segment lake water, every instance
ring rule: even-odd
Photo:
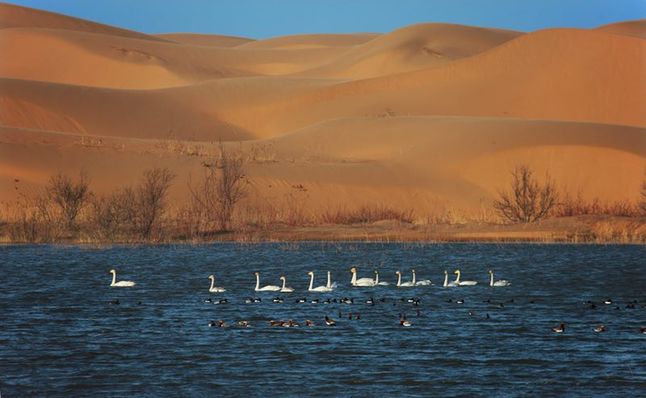
[[[638,332],[646,323],[646,246],[558,245],[301,243],[297,244],[219,244],[200,246],[110,247],[0,246],[0,394],[4,397],[49,396],[358,396],[610,396],[635,397],[646,394],[646,336]],[[416,267],[418,279],[431,279],[435,285],[405,289],[396,287],[350,288],[350,266],[359,267],[359,277],[368,277],[379,268],[381,281],[396,282],[394,272],[399,269],[410,280],[409,268]],[[261,271],[261,284],[277,284],[282,273],[296,293],[254,293],[254,271]],[[442,288],[444,270],[462,269],[462,278],[480,281],[475,287]],[[332,293],[307,293],[308,271],[316,271],[315,286],[324,284],[327,269],[340,286]],[[110,268],[117,268],[119,278],[138,282],[134,288],[110,288]],[[237,320],[249,320],[250,328],[209,328],[208,321],[221,319],[233,325]],[[489,288],[487,270],[495,269],[496,279],[510,279],[511,287]],[[208,274],[214,274],[227,293],[208,293]],[[270,327],[269,319],[295,319],[301,327]],[[206,298],[228,298],[226,305],[205,304]],[[413,326],[400,327],[398,314],[405,313]],[[337,320],[337,327],[326,327],[323,321],[325,314]],[[566,333],[554,334],[550,328],[566,322]],[[262,303],[245,304],[245,297],[262,297]],[[302,297],[321,300],[318,304],[295,302]],[[608,326],[605,334],[592,331],[599,323]],[[354,299],[353,305],[338,302],[343,296]],[[418,307],[401,299],[420,298]],[[315,321],[315,327],[304,327],[305,318]],[[347,313],[360,314],[360,319],[347,320]],[[276,295],[285,298],[283,303],[271,302]],[[372,295],[375,305],[364,303]],[[337,303],[323,304],[328,297]],[[625,308],[636,299],[635,308]],[[596,302],[594,310],[586,301]],[[609,297],[613,304],[602,304]]]

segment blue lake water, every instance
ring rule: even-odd
[[[358,396],[644,396],[646,389],[646,335],[638,333],[646,324],[646,246],[595,245],[300,243],[296,244],[219,244],[199,246],[83,247],[51,246],[0,246],[0,393],[3,397],[68,396]],[[405,289],[392,286],[369,288],[349,287],[351,265],[359,267],[359,277],[368,277],[378,268],[381,280],[396,283],[394,272],[401,269],[407,281],[414,266],[419,279],[431,279],[435,285]],[[282,273],[296,293],[254,293],[254,271],[261,271],[261,284],[277,284]],[[462,269],[462,278],[480,281],[475,287],[442,288],[443,270]],[[324,284],[327,269],[339,286],[333,293],[307,293],[308,271],[316,271],[315,286]],[[111,267],[117,269],[119,278],[137,282],[134,288],[109,288]],[[249,320],[250,328],[209,328],[208,321],[221,319],[232,325],[238,320]],[[510,279],[511,287],[489,288],[487,270],[495,269],[496,279]],[[268,325],[270,320],[293,319],[302,326],[286,328]],[[228,292],[208,293],[210,273]],[[206,298],[228,298],[226,305],[205,304]],[[326,327],[323,321],[325,314],[337,320],[337,327]],[[563,322],[567,326],[564,334],[552,333],[551,328]],[[413,326],[400,327],[399,317],[404,312]],[[261,297],[262,303],[246,304],[246,297]],[[592,332],[599,323],[608,326],[605,333]],[[343,296],[354,299],[354,304],[338,303]],[[406,301],[414,296],[421,300],[418,307]],[[315,321],[315,327],[304,327],[305,318]],[[361,319],[347,320],[348,313],[359,314]],[[276,295],[285,299],[283,303],[271,302]],[[374,296],[375,306],[364,302]],[[305,296],[308,303],[295,302]],[[323,303],[328,297],[338,302]],[[635,308],[625,308],[636,300]],[[308,302],[319,297],[319,304]],[[613,304],[602,304],[609,297]]]

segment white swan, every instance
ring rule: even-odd
[[[488,272],[490,276],[490,286],[493,287],[503,287],[511,285],[511,284],[512,283],[507,280],[502,280],[494,281],[494,275],[492,270],[489,270]]]
[[[217,293],[220,292],[225,292],[226,290],[226,289],[222,287],[218,287],[214,286],[215,282],[215,278],[214,275],[209,275],[209,277],[208,277],[211,281],[211,286],[210,284],[209,292]]]
[[[281,276],[280,279],[282,281],[282,285],[280,289],[281,292],[289,293],[294,292],[294,289],[290,287],[286,287],[286,280],[285,276]]]
[[[308,291],[321,292],[328,292],[332,290],[333,289],[327,286],[319,286],[315,288],[313,287],[314,277],[314,272],[309,271],[308,274],[310,277],[310,279]],[[330,274],[328,270],[328,284],[330,284]]]
[[[370,278],[363,278],[357,279],[357,271],[356,267],[352,267],[350,271],[352,274],[351,285],[353,286],[368,287],[374,287],[375,283],[374,279]]]
[[[402,283],[401,280],[401,272],[399,271],[397,271],[395,272],[398,278],[396,286],[399,287],[414,287],[415,285],[414,279],[413,281],[411,281]]]
[[[455,281],[449,282],[448,281],[448,273],[445,269],[444,274],[445,275],[444,278],[443,287],[456,287],[458,286]]]
[[[432,284],[431,280],[428,279],[424,280],[416,281],[416,273],[415,269],[412,269],[412,271],[413,279],[412,279],[415,286],[428,286],[432,285]]]
[[[455,282],[458,286],[472,286],[477,284],[479,282],[475,281],[460,281],[461,273],[461,272],[459,269],[453,272],[457,275]]]
[[[380,282],[379,279],[379,273],[376,269],[374,272],[375,275],[374,282],[376,286],[386,286],[390,285],[389,283],[384,281]]]
[[[116,271],[113,269],[109,271],[112,275],[112,281],[110,285],[112,287],[132,287],[136,285],[137,284],[133,281],[121,281],[117,282],[116,279]]]
[[[327,271],[327,282],[326,286],[329,290],[330,291],[334,290],[337,286],[337,283],[331,281],[331,272],[329,271]]]
[[[281,287],[274,285],[267,285],[261,288],[260,287],[260,276],[259,272],[255,272],[256,280],[256,285],[254,290],[257,291],[277,291],[281,290]]]

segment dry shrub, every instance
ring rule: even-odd
[[[398,221],[404,223],[413,223],[414,219],[414,213],[413,209],[403,210],[396,209],[387,205],[364,205],[352,210],[347,210],[343,208],[338,208],[334,210],[322,213],[319,218],[320,222],[327,224],[352,225],[353,224],[367,224],[379,221],[389,220]]]
[[[512,172],[511,191],[500,191],[498,199],[494,201],[494,207],[504,219],[514,222],[519,222],[528,223],[538,221],[548,216],[557,203],[557,193],[553,182],[548,174],[546,174],[545,181],[541,183],[535,178],[533,170],[528,165],[519,165]]]
[[[555,209],[553,214],[557,217],[570,217],[586,215],[605,215],[623,217],[637,217],[640,213],[640,209],[637,203],[633,203],[627,200],[621,200],[613,202],[603,202],[597,198],[590,201],[584,199],[580,191],[575,197],[567,193]]]

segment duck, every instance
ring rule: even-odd
[[[326,314],[325,319],[326,326],[336,326],[336,321],[330,318],[329,318]]]
[[[363,278],[357,279],[357,268],[353,266],[350,270],[351,274],[352,272],[351,284],[352,286],[357,287],[374,287],[375,283],[374,279],[370,278]]]
[[[601,324],[602,325],[599,325],[593,329],[595,331],[593,332],[599,333],[607,331],[605,325]]]
[[[133,281],[124,281],[126,280],[116,282],[116,271],[117,270],[113,269],[109,271],[112,275],[112,283],[111,281],[110,287],[132,287],[136,285],[137,284]]]
[[[400,313],[400,326],[404,327],[408,327],[412,326],[412,324],[408,319],[407,321],[406,316],[405,314],[401,315]]]
[[[235,324],[239,327],[245,328],[249,327],[249,322],[245,320],[240,320],[242,321],[239,321]]]
[[[284,301],[284,299],[280,297],[276,297],[272,299],[272,302],[275,303],[283,303]]]
[[[280,279],[282,281],[282,285],[280,291],[281,292],[285,293],[289,293],[294,292],[294,289],[290,287],[286,287],[286,278],[285,276],[281,276]]]
[[[552,332],[559,333],[564,333],[565,329],[565,324],[563,323],[562,322],[559,326],[555,327],[552,328]]]
[[[490,287],[504,287],[512,285],[510,284],[512,283],[507,280],[502,280],[494,281],[494,274],[492,270],[488,271],[490,278]]]
[[[214,275],[209,275],[209,277],[208,277],[211,281],[209,292],[216,293],[221,292],[225,292],[226,290],[226,289],[222,287],[218,287],[214,286],[215,282],[215,278]]]
[[[305,324],[307,327],[311,327],[314,326],[314,322],[311,320],[307,319],[306,321],[305,319]]]
[[[213,303],[215,304],[221,305],[225,304],[228,304],[228,299],[224,298],[225,299],[221,299],[216,302]]]

